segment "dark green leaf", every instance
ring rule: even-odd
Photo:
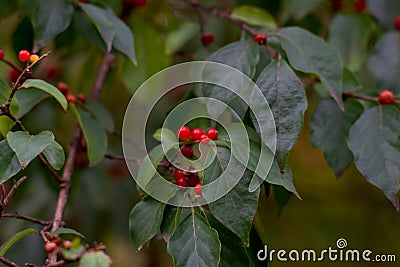
[[[312,130],[311,137],[311,141],[313,145],[319,147],[324,153],[326,160],[335,173],[337,178],[341,177],[353,160],[353,156],[346,143],[350,128],[364,110],[363,106],[357,101],[349,99],[345,101],[345,111],[340,110],[337,106],[334,101],[330,100],[321,101],[314,112],[311,121],[311,126]]]
[[[13,102],[14,105],[14,102],[17,108],[18,106],[17,118],[21,118],[29,112],[36,106],[50,95],[46,92],[39,89],[33,88],[28,89],[30,90],[18,90],[15,94]]]
[[[14,152],[10,147],[7,141],[8,140],[4,140],[0,142],[0,184],[5,182],[19,172],[22,168],[15,153]]]
[[[12,237],[0,247],[0,256],[4,256],[9,249],[18,241],[24,237],[28,235],[36,232],[36,230],[34,229],[30,228],[19,232]]]
[[[197,34],[199,30],[199,26],[196,24],[192,22],[188,22],[181,24],[181,25],[176,31],[170,32],[166,40],[165,45],[165,49],[167,54],[172,55],[178,51],[180,49],[192,38]]]
[[[343,92],[353,92],[361,89],[362,87],[362,86],[359,82],[355,76],[351,71],[346,68],[343,68]]]
[[[85,253],[82,257],[79,262],[79,267],[110,267],[112,262],[111,258],[102,251],[90,251]]]
[[[29,17],[24,17],[13,32],[12,41],[13,50],[16,55],[18,54],[20,50],[25,49],[29,50],[29,51],[33,48],[34,36],[34,31],[32,23]],[[1,4],[2,8],[5,5]],[[10,1],[4,0],[8,2]]]
[[[221,244],[218,239],[218,235],[216,231],[210,227],[203,217],[196,213],[190,214],[181,222],[168,243],[168,252],[174,257],[174,265],[178,267],[190,267],[194,266],[199,267],[207,267],[218,266],[220,259]]]
[[[165,206],[165,203],[160,202],[150,197],[148,197],[143,200],[137,203],[130,213],[129,226],[131,237],[136,248],[139,251],[145,243],[152,239],[158,232],[159,234],[161,224],[163,219],[163,214]]]
[[[251,25],[269,28],[270,29],[276,29],[277,25],[274,18],[267,10],[259,8],[259,7],[248,5],[241,5],[243,6],[235,7],[233,10],[231,16],[236,19],[240,20]]]
[[[310,73],[316,75],[320,78],[322,83],[336,102],[338,103],[339,107],[343,109],[343,104],[341,96],[342,90],[342,65],[338,53],[325,42],[322,38],[318,37],[307,31],[298,27],[287,27],[279,30],[274,34],[278,39],[287,56],[290,63],[295,69],[306,73]]]
[[[26,168],[30,162],[46,149],[54,140],[54,136],[52,132],[48,131],[44,131],[36,135],[30,135],[22,130],[18,132],[9,132],[7,135],[7,140],[10,147],[15,153],[21,165],[22,169]]]
[[[288,19],[292,18],[296,21],[300,21],[302,19],[319,5],[320,5],[323,0],[298,0],[294,1],[290,0],[284,0],[283,3],[283,12],[282,16],[284,22]]]
[[[107,48],[101,35],[97,29],[92,23],[91,21],[82,10],[78,9],[76,9],[73,16],[73,20],[75,27],[81,31],[83,36],[88,42],[97,46],[102,51],[105,53],[107,52]]]
[[[167,205],[164,212],[163,219],[161,226],[161,231],[163,238],[167,243],[178,226],[182,208],[180,207],[173,206],[169,205]]]
[[[274,192],[274,196],[275,200],[279,206],[278,215],[279,216],[283,209],[288,203],[293,194],[293,193],[285,189],[284,187],[275,185],[273,187]]]
[[[105,131],[102,127],[91,115],[91,114],[86,111],[76,108],[73,103],[70,107],[76,117],[81,128],[86,141],[87,145],[88,158],[91,166],[98,164],[103,158],[106,152],[107,148],[107,136]]]
[[[19,88],[19,89],[30,88],[35,88],[41,90],[54,97],[64,110],[67,110],[68,106],[68,104],[64,95],[54,86],[42,80],[36,79],[27,79]]]
[[[53,232],[51,233],[54,235],[64,235],[62,234],[73,235],[78,236],[84,239],[87,238],[84,235],[73,229],[67,228],[59,228]]]
[[[283,186],[284,188],[295,195],[300,199],[301,199],[295,187],[291,170],[289,166],[287,164],[285,171],[281,172],[276,162],[275,161],[266,180],[266,181],[271,184]]]
[[[399,136],[400,122],[400,111],[394,107],[381,106],[366,110],[351,128],[349,133],[348,146],[353,153],[356,166],[369,182],[381,189],[399,212],[399,202],[397,197],[397,193],[400,188],[399,178],[400,176],[400,140]]]
[[[61,169],[64,164],[65,160],[65,156],[64,151],[62,147],[59,143],[54,140],[54,141],[49,144],[43,151],[43,154],[46,158],[49,163],[54,169],[59,170]]]
[[[64,31],[70,24],[72,18],[73,12],[73,8],[72,3],[68,0],[54,0],[50,1],[44,0],[38,0],[38,6],[34,15],[33,22],[34,27],[35,31],[35,46],[34,51],[37,51],[44,47],[45,45],[53,39],[60,33]]]
[[[90,112],[97,120],[103,127],[105,129],[110,133],[114,132],[114,122],[112,117],[108,110],[104,108],[101,104],[96,101],[87,100],[86,106],[89,110]]]

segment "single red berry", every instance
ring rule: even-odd
[[[83,103],[86,103],[86,98],[85,94],[81,93],[80,92],[77,96],[77,99]]]
[[[189,186],[193,187],[197,185],[199,182],[200,184],[200,181],[198,175],[194,174],[190,174],[187,180]]]
[[[396,17],[394,23],[396,29],[399,30],[400,30],[400,15]]]
[[[181,152],[185,157],[190,158],[194,157],[193,156],[193,148],[192,150],[191,146],[184,146],[181,148]]]
[[[88,2],[88,0],[79,0],[79,2],[84,3]]]
[[[181,178],[177,180],[176,181],[176,185],[180,186],[181,187],[186,187],[188,186],[187,182],[185,178]]]
[[[68,91],[68,86],[67,84],[63,82],[59,82],[57,86],[58,90],[65,95]]]
[[[181,127],[178,131],[178,137],[179,139],[184,141],[190,139],[191,137],[191,131],[189,127],[188,126],[185,126]]]
[[[4,59],[5,54],[3,50],[0,50],[0,60]]]
[[[200,196],[202,195],[201,188],[202,190],[202,185],[203,184],[199,183],[194,187],[194,191],[196,195]]]
[[[260,45],[262,45],[266,44],[267,38],[265,34],[263,33],[259,33],[255,35],[253,39],[254,41],[255,42],[259,44]]]
[[[218,139],[218,131],[214,128],[210,128],[206,133],[206,134],[210,139],[214,140]]]
[[[337,11],[339,11],[342,7],[342,0],[333,0],[331,5],[332,9],[332,10]]]
[[[381,92],[378,97],[378,102],[382,105],[392,104],[394,101],[394,96],[392,92],[388,90],[385,90]]]
[[[366,5],[365,0],[355,0],[355,1],[354,5],[357,12],[364,12],[366,9]]]
[[[75,105],[76,101],[76,96],[71,92],[67,92],[67,94],[65,96],[68,103],[74,103]]]
[[[200,140],[201,137],[204,133],[202,129],[200,128],[196,128],[192,130],[192,139],[195,140]]]
[[[50,240],[53,242],[58,246],[61,245],[62,241],[62,239],[57,235],[56,235]]]
[[[200,139],[200,143],[206,145],[209,143],[210,139],[206,134],[203,134]]]
[[[47,62],[49,61],[44,61],[44,65],[45,64],[43,68],[44,70],[44,72],[48,79],[52,79],[58,76],[59,72],[59,70],[56,64],[52,63]]]
[[[68,240],[65,240],[63,243],[64,248],[66,249],[70,249],[72,246],[72,242]]]
[[[57,245],[55,242],[51,241],[50,242],[46,242],[44,246],[45,251],[49,254],[50,253],[54,251],[56,249]]]
[[[185,178],[185,176],[181,170],[177,169],[174,171],[174,177],[177,182],[178,180],[183,178],[184,180]]]
[[[18,57],[21,62],[25,62],[29,60],[30,60],[30,52],[27,50],[21,50],[18,55]]]
[[[129,5],[133,5],[133,6],[138,8],[141,7],[145,6],[147,2],[147,0],[124,0],[125,3]]]
[[[201,40],[203,45],[207,47],[211,45],[214,41],[214,35],[210,33],[206,33],[202,35]]]
[[[12,82],[16,82],[21,73],[14,69],[11,69],[9,73],[9,80]]]

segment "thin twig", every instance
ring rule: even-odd
[[[12,68],[19,72],[20,73],[24,70],[22,69],[18,66],[16,65],[11,61],[6,58],[3,58],[2,61],[4,62]]]
[[[7,195],[4,199],[2,205],[4,207],[6,207],[14,193],[19,186],[25,181],[27,177],[25,175],[18,180],[16,181],[10,190]]]
[[[39,224],[45,226],[49,225],[53,222],[49,221],[46,221],[35,218],[29,216],[23,215],[16,213],[11,214],[7,213],[3,213],[2,216],[2,217],[7,218],[12,218],[24,220],[37,224]]]
[[[373,97],[364,95],[362,95],[352,92],[344,92],[342,95],[343,98],[351,98],[358,99],[371,102],[376,102],[378,101],[377,97]]]
[[[0,262],[6,265],[7,266],[14,267],[18,267],[20,266],[15,263],[9,260],[2,256],[0,256]]]
[[[99,70],[98,74],[91,91],[90,99],[95,100],[97,100],[100,94],[101,90],[103,86],[108,73],[114,60],[115,56],[111,53],[107,53],[104,58]]]
[[[113,155],[107,154],[106,153],[105,158],[113,160],[123,160],[132,161],[138,164],[141,164],[142,162],[142,160],[137,158],[130,157],[126,157],[119,155]]]

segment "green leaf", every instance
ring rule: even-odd
[[[10,147],[15,153],[21,165],[22,169],[25,169],[31,161],[35,158],[47,148],[54,140],[54,136],[52,132],[48,131],[43,131],[36,135],[29,135],[28,133],[21,131],[17,132],[9,132],[7,135],[7,140]]]
[[[18,241],[24,237],[28,235],[36,232],[36,230],[34,229],[30,228],[19,232],[12,237],[0,247],[0,256],[4,256],[9,249]]]
[[[65,162],[65,156],[64,151],[62,147],[59,143],[54,140],[54,141],[49,144],[43,151],[43,154],[46,158],[49,163],[54,169],[59,170],[62,168]]]
[[[297,141],[303,126],[304,113],[307,108],[307,100],[302,83],[286,62],[280,58],[271,62],[260,75],[256,83],[266,98],[270,106],[275,119],[277,142],[275,156],[279,164],[280,169],[284,171],[289,152]]]
[[[400,122],[400,111],[394,107],[386,106],[379,106],[365,111],[351,128],[349,133],[348,146],[353,153],[356,166],[369,182],[381,189],[399,212],[399,202],[397,197],[397,193],[400,188],[399,178],[400,176],[400,140],[399,136]]]
[[[93,118],[89,112],[79,109],[78,110],[73,103],[70,107],[76,117],[81,128],[86,141],[87,145],[88,158],[91,166],[98,164],[103,158],[106,152],[107,148],[107,136],[105,131],[99,123]]]
[[[13,150],[11,149],[7,141],[8,140],[4,140],[0,142],[0,184],[4,183],[16,174],[22,169],[20,162],[19,162],[17,157]]]
[[[279,216],[283,210],[286,205],[287,205],[293,194],[293,193],[285,189],[284,187],[275,185],[273,186],[274,196],[275,200],[279,207],[278,213],[277,215]]]
[[[328,42],[333,47],[335,47],[341,56],[344,66],[347,66],[350,70],[355,71],[360,68],[366,58],[369,38],[372,32],[375,28],[375,24],[368,14],[352,15],[338,14],[331,23]]]
[[[48,93],[39,89],[33,88],[28,89],[30,90],[19,90],[15,93],[14,100],[12,103],[15,104],[18,109],[17,116],[17,118],[21,118],[28,113],[36,106],[45,99],[49,96]]]
[[[392,31],[384,34],[377,42],[374,47],[371,55],[368,61],[368,65],[372,72],[375,76],[379,84],[379,88],[384,89],[388,88],[396,93],[400,93],[400,85],[399,81],[400,71],[400,33]]]
[[[83,255],[79,262],[79,267],[110,267],[112,262],[111,258],[102,251],[88,251]]]
[[[278,39],[287,56],[290,63],[296,70],[316,75],[320,78],[322,83],[336,102],[337,102],[340,108],[343,109],[343,102],[341,97],[342,89],[342,66],[340,58],[337,52],[332,48],[321,38],[305,30],[298,27],[288,27],[280,29],[274,34]]]
[[[275,20],[273,16],[266,10],[255,6],[247,5],[241,5],[243,6],[236,7],[233,9],[232,14],[231,13],[232,18],[239,20],[251,25],[269,28],[270,29],[276,29],[277,25]]]
[[[13,128],[14,124],[14,123],[9,117],[5,116],[0,116],[0,134],[4,137],[6,137],[8,132]]]
[[[72,261],[75,261],[82,253],[85,249],[84,246],[79,244],[74,246],[74,240],[73,242],[73,246],[69,249],[64,249],[62,252],[64,259]]]
[[[70,24],[74,10],[72,5],[69,0],[55,0],[51,1],[43,0],[39,0],[37,8],[33,18],[33,24],[35,31],[35,46],[34,51],[38,51],[42,48],[49,42],[54,39],[57,35],[67,29]]]
[[[282,186],[288,191],[293,193],[297,198],[301,199],[301,198],[296,189],[294,183],[292,173],[290,168],[287,164],[285,169],[283,173],[278,166],[277,162],[274,162],[271,169],[266,181],[271,184]]]
[[[96,25],[93,25],[91,21],[85,13],[85,12],[77,8],[74,12],[73,16],[73,20],[75,27],[79,29],[79,30],[85,38],[89,43],[97,46],[101,51],[105,53],[107,52],[107,48],[101,35],[95,26]]]
[[[295,0],[297,1],[289,0],[284,0],[283,3],[282,21],[286,21],[288,19],[292,18],[296,21],[299,21],[312,11],[324,1],[322,0]]]
[[[176,137],[175,133],[174,133],[170,130],[166,128],[158,128],[153,135],[153,138],[158,141],[161,142],[161,133],[165,134],[166,136],[166,140],[173,141]]]
[[[343,92],[354,92],[359,90],[363,87],[362,86],[355,76],[349,69],[345,68],[343,68]]]
[[[400,14],[400,3],[399,1],[387,0],[371,0],[367,1],[367,7],[368,13],[372,14],[379,22],[382,25],[387,29],[393,29],[394,27],[394,21],[396,17]]]
[[[137,203],[130,213],[129,222],[129,226],[131,237],[136,248],[139,251],[145,243],[152,239],[160,230],[160,227],[163,219],[163,215],[165,207],[165,203],[160,202],[150,197],[148,197],[143,200]]]
[[[203,217],[196,213],[190,214],[181,222],[168,243],[168,252],[174,257],[174,266],[180,267],[187,266],[207,267],[218,266],[220,259],[221,244],[220,243],[217,232],[211,228]]]
[[[78,236],[84,239],[86,239],[86,237],[82,234],[75,230],[70,228],[59,228],[51,233],[54,235],[62,235],[64,234],[69,235],[73,235]]]
[[[179,223],[179,221],[182,209],[181,207],[172,206],[168,204],[165,208],[164,212],[163,219],[161,226],[161,232],[164,240],[168,243],[173,233],[176,229]]]
[[[186,23],[182,23],[178,29],[174,31],[170,32],[165,42],[165,48],[166,54],[171,55],[172,55],[182,48],[183,46],[199,32],[199,25],[192,22],[184,22]]]
[[[107,16],[106,17],[105,12],[102,8],[89,4],[80,3],[81,8],[100,34],[106,46],[107,52],[111,51],[112,46],[114,38],[116,31],[114,26]]]
[[[54,86],[42,80],[38,79],[27,79],[19,88],[19,89],[23,89],[34,88],[41,90],[54,97],[64,110],[65,111],[67,110],[68,106],[68,104],[63,94]]]
[[[103,127],[107,132],[112,133],[114,132],[114,122],[112,117],[106,108],[96,101],[93,101],[89,100],[86,102],[86,106],[90,112]]]
[[[320,148],[324,153],[325,158],[329,165],[333,170],[338,178],[341,177],[353,160],[353,156],[346,143],[350,128],[364,110],[363,106],[357,101],[349,99],[345,101],[345,111],[340,110],[332,100],[325,100],[320,102],[313,114],[311,121],[311,126],[312,130],[311,135],[311,141],[313,145]]]

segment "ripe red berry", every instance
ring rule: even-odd
[[[53,242],[58,246],[61,245],[62,241],[62,239],[57,235],[56,235],[50,240]]]
[[[14,69],[11,69],[9,73],[9,77],[8,77],[11,82],[16,82],[21,73]]]
[[[58,90],[65,95],[68,91],[68,86],[67,84],[63,82],[59,82],[57,86]]]
[[[366,9],[366,5],[365,0],[355,0],[355,1],[354,5],[357,12],[364,12]]]
[[[396,29],[399,30],[400,30],[400,15],[396,17],[394,23]]]
[[[342,0],[333,0],[331,5],[332,9],[332,10],[337,11],[341,9],[342,7]]]
[[[44,248],[47,253],[51,253],[52,252],[56,249],[57,245],[55,242],[51,241],[46,243],[45,242]]]
[[[74,103],[75,105],[76,101],[76,97],[72,92],[68,92],[65,96],[68,103]]]
[[[18,57],[21,62],[25,62],[29,60],[30,60],[30,52],[27,50],[21,50],[18,55]]]
[[[200,143],[206,145],[209,143],[210,139],[206,134],[203,134],[200,139]]]
[[[199,183],[194,187],[194,191],[196,195],[201,196],[202,194],[201,190],[202,186],[202,185],[203,184]]]
[[[382,105],[392,104],[394,101],[394,96],[392,92],[388,90],[385,90],[381,92],[378,97],[378,102]]]
[[[4,59],[5,54],[3,50],[0,50],[0,60]]]
[[[77,99],[83,103],[86,103],[86,97],[83,93],[79,93],[77,96]]]
[[[66,249],[70,249],[72,246],[72,242],[68,240],[65,240],[63,243],[64,248]]]
[[[177,169],[174,171],[174,177],[176,180],[177,182],[179,179],[183,179],[181,178],[185,179],[185,176],[181,170]]]
[[[254,41],[255,42],[259,44],[260,45],[262,45],[266,44],[267,38],[265,34],[263,33],[259,33],[255,35],[253,39]]]
[[[200,180],[199,177],[195,174],[190,174],[187,180],[188,185],[192,187],[196,186],[199,182],[200,184]]]
[[[207,47],[211,45],[214,41],[214,35],[210,33],[206,33],[202,35],[201,40],[203,45]]]
[[[219,139],[218,138],[218,131],[214,128],[210,128],[206,133],[207,137],[213,140]]]
[[[196,128],[192,130],[192,139],[195,140],[200,140],[201,137],[204,133],[202,129],[200,128]]]
[[[79,2],[84,3],[85,3],[89,0],[79,0]]]
[[[181,187],[186,187],[188,186],[187,182],[185,178],[181,178],[177,180],[176,181],[176,185],[180,186]]]
[[[185,157],[189,158],[192,158],[193,156],[193,149],[189,146],[184,146],[181,148],[181,152]]]
[[[124,2],[129,5],[133,5],[133,6],[138,8],[146,5],[147,1],[148,0],[125,0]]]
[[[181,127],[178,131],[178,137],[179,139],[184,141],[190,139],[191,137],[191,131],[189,127],[185,126]]]

